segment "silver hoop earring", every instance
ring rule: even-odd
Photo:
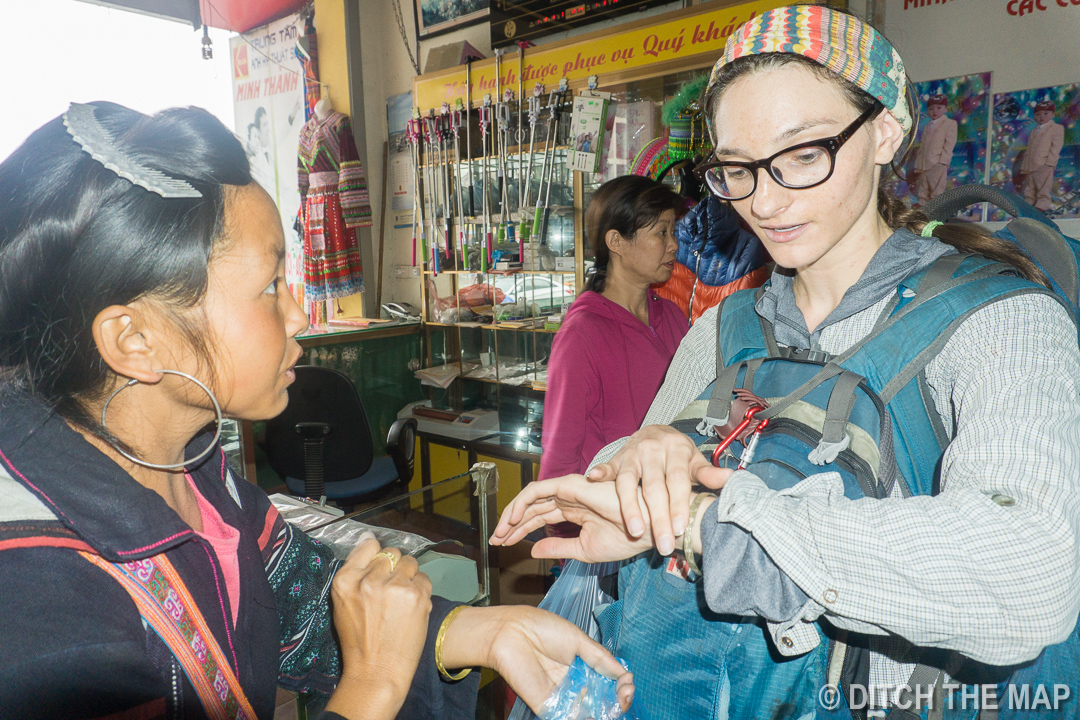
[[[216,432],[209,446],[204,451],[194,458],[178,464],[165,465],[155,464],[142,460],[113,445],[113,449],[129,460],[140,465],[154,469],[168,470],[181,469],[188,465],[195,465],[209,455],[216,447],[222,431],[223,415],[219,404],[215,396],[206,385],[191,375],[180,371],[162,369],[155,372],[163,374],[172,374],[188,379],[204,390],[210,398],[214,406],[216,415]],[[102,410],[100,420],[102,427],[107,430],[106,419],[107,408],[116,395],[125,389],[139,383],[139,379],[132,379],[113,392],[106,400]]]

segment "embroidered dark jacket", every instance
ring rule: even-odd
[[[11,391],[0,393],[0,520],[9,519],[0,523],[0,718],[92,718],[122,713],[142,717],[206,717],[193,689],[163,642],[143,625],[135,604],[119,584],[68,547],[25,547],[24,537],[50,535],[59,544],[85,544],[110,562],[131,561],[163,552],[177,569],[260,719],[274,716],[275,686],[332,690],[341,664],[330,621],[329,584],[338,566],[328,549],[286,525],[260,488],[245,482],[231,482],[221,450],[189,470],[200,492],[217,510],[224,521],[239,530],[240,602],[235,627],[223,576],[214,551],[154,491],[144,488],[36,400]],[[434,597],[426,646],[400,718],[473,718],[479,673],[453,685],[440,679],[432,656],[438,626],[454,604]],[[14,492],[56,518],[25,521],[10,499]],[[195,457],[212,438],[206,433],[188,447],[188,457]],[[12,484],[29,491],[40,505]]]

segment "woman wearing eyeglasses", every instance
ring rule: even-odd
[[[582,525],[580,538],[548,538],[534,546],[534,555],[600,562],[643,556],[620,573],[621,626],[613,642],[635,673],[639,696],[653,720],[681,717],[867,717],[867,710],[894,708],[888,717],[919,718],[911,693],[940,700],[963,683],[982,685],[1001,699],[1005,680],[1080,676],[1080,642],[1075,628],[1080,601],[1080,361],[1076,328],[1067,311],[1042,288],[1047,278],[1018,248],[969,226],[931,223],[883,190],[916,123],[914,98],[898,54],[878,32],[850,15],[819,6],[796,6],[764,12],[731,35],[703,97],[717,151],[700,171],[713,193],[728,201],[762,241],[778,267],[762,293],[730,297],[719,312],[741,300],[748,313],[718,330],[717,308],[701,317],[684,339],[640,431],[600,451],[588,476],[565,477],[528,488],[508,507],[491,541],[511,544],[540,525],[568,520]],[[909,494],[911,469],[880,466],[882,475],[896,469],[898,481],[884,495],[852,499],[836,473],[812,471],[787,488],[773,488],[754,472],[714,466],[676,421],[741,359],[717,351],[770,328],[770,357],[811,358],[823,366],[854,348],[915,295],[912,278],[949,284],[963,261],[1009,264],[1017,291],[958,316],[917,377],[907,378],[925,422],[940,422],[928,444],[910,445],[917,428],[889,404],[879,446],[933,477],[933,489]],[[729,417],[703,418],[720,439],[742,415],[735,410],[740,400],[760,408],[783,398],[727,398]],[[981,701],[957,702],[943,716],[973,718]],[[686,592],[696,562],[704,579]],[[1075,687],[1071,706],[1057,716],[1077,716]],[[869,360],[885,368],[890,358],[880,353]]]

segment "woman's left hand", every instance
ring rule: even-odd
[[[495,607],[466,608],[451,622],[444,640],[443,659],[445,667],[452,668],[480,665],[490,667],[499,673],[530,708],[536,713],[563,678],[576,657],[580,656],[585,663],[606,677],[617,680],[617,694],[623,710],[628,709],[634,694],[633,676],[605,649],[568,621],[544,610],[525,606],[499,606]]]
[[[539,558],[571,558],[590,563],[621,560],[633,557],[653,547],[651,532],[644,532],[638,537],[633,537],[626,530],[615,483],[592,483],[579,474],[535,482],[526,487],[505,509],[490,541],[494,545],[513,545],[531,532],[545,526],[569,521],[582,527],[577,538],[548,537],[538,542],[532,548],[533,556]],[[642,512],[648,530],[648,513]],[[640,493],[636,502],[644,503]]]

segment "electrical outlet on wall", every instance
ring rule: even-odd
[[[412,277],[420,277],[420,266],[402,265],[394,265],[394,277],[400,279]]]

